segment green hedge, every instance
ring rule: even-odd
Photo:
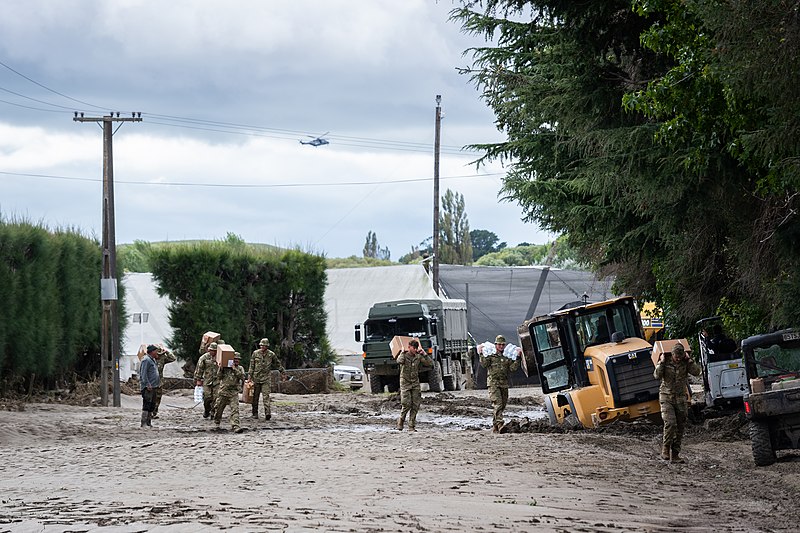
[[[243,354],[243,364],[247,365],[252,351],[263,336],[269,338],[274,351],[279,352],[286,368],[300,367],[307,362],[325,360],[329,355],[330,348],[325,337],[326,319],[324,307],[324,292],[326,281],[325,258],[297,251],[269,251],[217,241],[187,244],[152,250],[150,257],[152,272],[160,294],[171,299],[169,311],[173,335],[168,344],[178,356],[196,362],[199,356],[198,349],[202,334],[209,330],[220,332],[224,340]]]
[[[85,377],[98,373],[100,356],[101,308],[99,285],[102,262],[99,244],[73,230],[50,231],[45,227],[24,222],[0,220],[0,282],[2,301],[0,308],[0,376],[6,387],[34,375],[41,380],[51,380],[76,374]],[[125,316],[122,307],[122,288],[120,283],[120,318]]]

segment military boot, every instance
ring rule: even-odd
[[[661,458],[664,460],[670,460],[671,452],[670,447],[666,445],[662,446],[661,454]]]
[[[685,463],[684,459],[681,458],[679,454],[679,450],[673,449],[671,451],[671,457],[670,459],[672,463]]]
[[[148,427],[148,418],[149,412],[147,411],[142,411],[141,420],[141,425],[140,427],[144,428]]]
[[[396,425],[396,429],[399,431],[402,431],[404,427],[404,420],[401,418],[399,418]]]
[[[499,433],[501,424],[496,422],[493,424],[492,432],[495,433]]]
[[[153,413],[149,412],[147,414],[146,424],[148,427],[152,427],[151,421],[152,419],[152,414]]]

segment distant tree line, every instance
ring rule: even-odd
[[[719,313],[742,335],[800,323],[800,194],[800,68],[800,22],[796,2],[761,0],[749,2],[720,2],[716,0],[613,0],[593,2],[490,0],[463,0],[451,15],[465,32],[485,37],[489,43],[471,50],[473,65],[464,71],[478,87],[507,138],[504,142],[474,146],[486,154],[479,164],[498,159],[508,165],[502,195],[520,204],[528,220],[555,234],[568,235],[570,245],[595,268],[616,276],[616,290],[659,303],[674,334],[687,333],[698,318]]]
[[[151,250],[149,261],[159,294],[170,299],[169,315],[173,333],[169,345],[179,357],[196,362],[199,356],[198,349],[202,334],[209,330],[221,333],[225,341],[241,352],[244,365],[248,364],[250,355],[262,337],[270,338],[272,349],[278,353],[287,368],[295,368],[312,363],[326,364],[335,358],[326,336],[326,315],[324,307],[324,294],[326,279],[324,258],[296,250],[274,251],[238,245],[229,239],[222,242],[210,241],[161,247]]]
[[[0,287],[2,291],[2,304],[0,308],[0,386],[3,392],[18,390],[23,386],[30,386],[31,380],[51,386],[57,380],[88,377],[99,372],[101,323],[100,278],[102,266],[101,250],[98,242],[83,236],[75,230],[50,230],[45,227],[24,222],[0,220]],[[119,317],[124,317],[123,288],[119,283]],[[122,318],[120,326],[124,329],[125,322]]]

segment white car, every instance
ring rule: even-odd
[[[351,390],[357,390],[363,387],[363,373],[361,369],[357,367],[342,365],[334,365],[334,378],[342,384],[350,386]]]

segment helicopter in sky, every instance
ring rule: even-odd
[[[300,144],[309,145],[316,147],[319,146],[326,145],[330,143],[327,139],[323,138],[330,132],[327,132],[317,137],[309,135],[312,140],[308,141],[299,140]]]

